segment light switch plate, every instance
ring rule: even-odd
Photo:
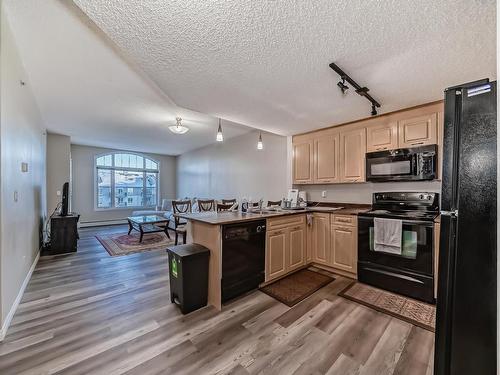
[[[24,162],[22,162],[21,165],[21,171],[25,173],[26,172],[28,172],[28,163]]]
[[[14,202],[18,202],[18,191],[14,191]]]
[[[322,191],[321,196],[322,198],[326,198],[327,194],[327,191]]]

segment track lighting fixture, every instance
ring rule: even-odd
[[[376,108],[381,106],[379,102],[376,100],[368,93],[369,89],[366,87],[362,87],[358,84],[338,66],[334,63],[329,64],[330,68],[336,72],[340,76],[341,80],[336,84],[345,95],[349,87],[345,83],[346,80],[354,89],[357,94],[366,98],[372,104],[372,108],[371,115],[376,115],[377,113]]]
[[[345,83],[345,79],[346,78],[342,77],[342,80],[337,83],[337,85],[340,89],[343,95],[344,93],[344,96],[349,88]]]

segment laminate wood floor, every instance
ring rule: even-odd
[[[77,254],[41,258],[36,268],[4,341],[0,345],[0,374],[141,374],[256,374],[407,374],[432,375],[434,335],[428,331],[336,296],[351,280],[338,276],[334,281],[291,309],[257,290],[230,303],[220,313],[209,307],[185,316],[170,302],[166,253],[162,251],[146,252],[120,257],[110,257],[94,236],[98,233],[125,231],[123,226],[81,229]]]

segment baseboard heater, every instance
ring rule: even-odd
[[[88,221],[80,222],[79,228],[80,227],[92,227],[96,226],[113,225],[126,224],[128,220],[124,219],[114,219],[112,220],[106,220],[92,221]]]

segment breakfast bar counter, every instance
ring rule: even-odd
[[[221,286],[222,276],[222,257],[223,227],[227,225],[264,220],[269,224],[270,220],[281,222],[281,218],[286,221],[286,217],[290,217],[291,220],[294,215],[305,215],[309,213],[322,213],[327,214],[332,213],[336,215],[356,215],[369,210],[371,205],[341,204],[330,203],[326,205],[317,205],[298,210],[279,210],[275,211],[263,208],[262,212],[250,212],[246,213],[238,212],[212,212],[190,213],[180,213],[175,215],[186,220],[187,220],[187,243],[196,243],[204,246],[210,250],[208,292],[208,304],[213,306],[218,309],[222,309],[222,290]]]

